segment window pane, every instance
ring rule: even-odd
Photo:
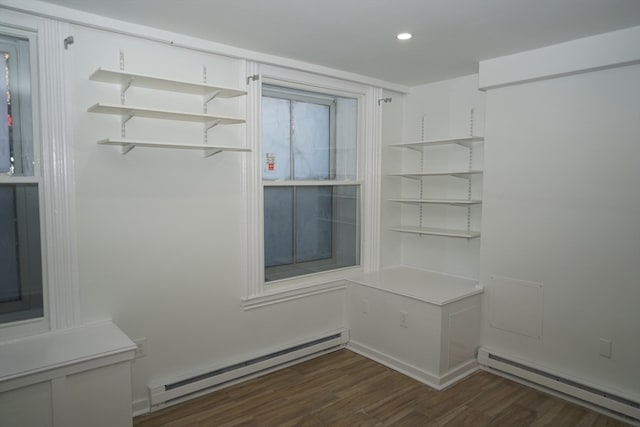
[[[38,184],[22,184],[12,185],[2,184],[0,188],[0,255],[0,323],[43,316],[42,270],[41,259],[39,207]]]
[[[346,98],[337,98],[335,165],[335,180],[357,180],[357,134],[358,122],[357,107],[358,103],[356,99]]]
[[[291,148],[290,141],[291,135],[290,104],[290,100],[262,96],[262,124],[263,164],[263,180],[291,179]]]
[[[359,265],[360,255],[360,237],[359,185],[351,186],[308,186],[286,187],[265,187],[265,281],[272,281],[340,268]],[[275,263],[276,254],[283,254]],[[267,222],[267,212],[271,219]]]
[[[0,79],[0,127],[0,173],[4,173],[30,176],[34,174],[33,167],[33,137],[32,124],[29,44],[28,40],[13,37],[0,34],[0,66],[2,75]]]
[[[293,254],[293,187],[266,187],[264,191],[264,239],[265,267],[292,264],[294,259]]]
[[[330,175],[329,162],[330,147],[329,106],[296,101],[293,104],[293,127],[294,131],[293,156],[294,179],[329,179]]]
[[[331,258],[332,254],[332,193],[333,187],[297,187],[295,201],[296,211],[296,262],[326,259]]]
[[[10,172],[11,168],[10,155],[10,151],[9,126],[10,118],[8,110],[8,102],[9,98],[8,93],[8,52],[0,52],[0,68],[3,76],[0,79],[0,119],[2,123],[0,126],[0,173],[5,173]]]
[[[307,102],[293,101],[294,151],[294,179],[301,180],[330,179],[330,106]]]

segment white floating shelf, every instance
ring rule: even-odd
[[[483,202],[480,200],[472,200],[462,199],[458,200],[446,199],[388,199],[393,202],[416,204],[443,204],[459,206],[466,206],[480,204]]]
[[[468,171],[459,171],[437,172],[427,172],[405,173],[401,173],[389,174],[389,176],[396,176],[415,179],[419,179],[423,177],[434,176],[454,176],[464,178],[468,178],[472,175],[478,174],[482,174],[483,172],[479,170],[470,170]]]
[[[415,149],[417,150],[427,146],[448,145],[452,144],[461,145],[466,147],[470,147],[473,142],[480,142],[484,141],[484,137],[476,136],[469,137],[444,139],[425,140],[408,142],[404,143],[394,144],[390,144],[389,147],[408,148]]]
[[[216,116],[207,114],[189,113],[166,110],[137,107],[125,105],[98,103],[88,108],[89,112],[115,115],[119,115],[126,119],[133,117],[140,117],[191,122],[200,122],[214,126],[218,124],[227,125],[245,123],[244,119],[222,116]]]
[[[179,80],[165,78],[142,74],[98,68],[90,77],[90,80],[111,83],[119,84],[125,89],[131,86],[176,92],[191,94],[198,94],[212,98],[216,97],[225,98],[229,98],[246,95],[247,91],[236,89],[211,85],[204,83],[196,83]]]
[[[198,144],[179,144],[171,142],[134,140],[124,139],[104,139],[97,142],[99,144],[121,146],[123,155],[127,153],[136,147],[164,148],[175,149],[198,150],[202,150],[206,158],[224,151],[245,152],[251,151],[251,149],[242,147],[222,146],[214,146],[200,143]]]
[[[476,231],[459,230],[451,229],[433,228],[427,227],[405,226],[400,226],[396,227],[392,227],[391,230],[399,232],[426,235],[444,236],[449,237],[468,238],[466,239],[476,238],[480,236],[480,232]]]

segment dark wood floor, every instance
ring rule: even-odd
[[[242,426],[298,426],[302,427],[331,426],[339,427],[372,426],[405,426],[409,427],[430,426],[560,426],[626,426],[627,424],[486,372],[478,372],[446,390],[438,392],[414,380],[348,350],[341,350],[173,407],[135,418],[134,427],[165,426],[212,426],[219,427]]]

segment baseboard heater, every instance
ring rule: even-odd
[[[326,335],[295,344],[235,363],[192,374],[182,378],[158,384],[150,384],[148,388],[150,406],[154,409],[176,403],[246,380],[274,371],[278,369],[334,351],[343,347],[348,340],[348,334],[346,330],[340,330]]]
[[[595,409],[600,409],[613,414],[635,424],[640,421],[640,403],[610,392],[557,375],[545,371],[491,352],[481,347],[478,352],[478,363],[484,368],[517,379],[536,385],[541,386],[546,389]]]

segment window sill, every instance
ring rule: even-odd
[[[320,283],[316,283],[305,286],[288,287],[284,288],[279,288],[265,292],[259,295],[243,298],[242,303],[244,310],[250,310],[266,306],[307,297],[324,293],[346,289],[346,279],[338,279]]]

